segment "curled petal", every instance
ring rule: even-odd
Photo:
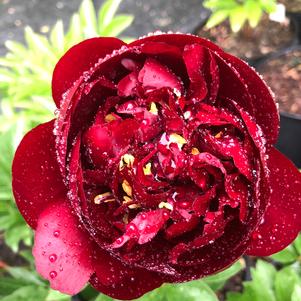
[[[39,215],[46,207],[53,203],[57,202],[57,199],[66,195],[66,189],[59,170],[55,148],[55,137],[53,133],[54,127],[54,119],[52,121],[39,125],[28,133],[23,139],[17,149],[14,159],[12,169],[12,184],[14,196],[20,211],[26,221],[32,228],[36,228]]]
[[[258,228],[253,234],[251,242],[248,250],[248,254],[258,256],[267,256],[281,250],[293,241],[301,230],[301,220],[299,215],[298,215],[301,210],[301,175],[297,168],[283,155],[274,148],[270,150],[268,163],[270,170],[270,183],[272,187],[271,192],[270,203],[266,210],[264,217]]]
[[[55,205],[51,205],[42,212],[39,218],[35,236],[35,240],[33,249],[33,253],[37,270],[41,275],[49,281],[52,288],[67,294],[73,295],[79,292],[88,281],[93,271],[91,261],[91,246],[88,234],[79,227],[79,222],[76,217],[72,214],[71,209],[67,203],[67,200],[62,200]]]

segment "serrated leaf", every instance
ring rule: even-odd
[[[229,18],[231,30],[234,32],[238,32],[243,26],[247,18],[247,13],[242,5],[230,11]]]
[[[64,29],[63,22],[60,20],[56,22],[56,23],[51,31],[50,36],[50,40],[53,47],[58,55],[59,56],[63,54],[64,50]]]
[[[291,245],[288,246],[288,247],[281,251],[271,256],[270,257],[274,260],[283,264],[293,263],[298,257],[298,255],[295,250],[293,246]]]
[[[119,15],[115,17],[114,18],[106,27],[104,27],[100,33],[100,35],[105,36],[117,36],[121,33],[128,27],[129,27],[132,22],[133,22],[134,18],[132,15]]]
[[[300,283],[300,280],[295,270],[290,266],[289,266],[277,272],[275,280],[275,289],[277,301],[291,301],[291,297],[294,290],[295,285]]]
[[[242,259],[241,259],[222,272],[216,274],[205,278],[202,280],[208,285],[209,285],[212,290],[216,291],[223,287],[226,281],[235,275],[239,272],[244,268],[244,263]]]
[[[276,2],[277,4],[276,0],[259,0],[260,3],[263,9],[264,10],[268,13],[271,13],[275,11],[276,9]]]
[[[251,27],[254,28],[258,25],[259,22],[262,15],[262,10],[261,6],[259,2],[255,0],[247,0],[244,5],[245,6],[245,10],[247,13],[247,18]]]
[[[82,28],[81,27],[79,14],[75,13],[71,18],[68,31],[65,38],[65,51],[75,44],[80,42],[83,38]]]
[[[295,285],[294,290],[292,294],[292,296],[291,301],[300,301],[301,299],[301,285]]]
[[[24,224],[13,226],[5,231],[4,236],[5,243],[12,249],[12,251],[16,253],[18,251],[20,242],[22,240],[26,245],[30,244],[32,236],[32,232],[28,226],[24,223]]]
[[[100,9],[98,13],[98,27],[100,32],[101,32],[103,28],[110,24],[122,0],[106,0]]]
[[[223,1],[219,0],[206,0],[208,1],[204,1],[203,5],[204,7],[209,9],[213,11],[224,10],[232,9],[241,4],[237,3],[237,1],[233,0],[231,0]]]
[[[34,286],[27,286],[16,289],[12,294],[11,294],[3,298],[1,301],[44,301],[46,296],[47,296],[47,289],[42,287]]]
[[[90,0],[83,0],[83,1],[79,9],[79,14],[80,20],[85,38],[90,38],[98,36],[97,31],[97,22],[95,8],[93,2]]]
[[[229,11],[225,10],[220,10],[222,11],[217,11],[211,14],[211,15],[206,24],[206,27],[209,29],[221,23],[227,18],[229,17]]]

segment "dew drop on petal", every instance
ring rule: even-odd
[[[53,263],[54,262],[57,260],[57,255],[56,254],[53,254],[49,255],[49,261]]]
[[[59,238],[60,232],[59,230],[58,230],[56,230],[53,232],[53,236],[57,238],[58,236]]]
[[[57,277],[57,272],[55,271],[51,271],[49,274],[50,278],[53,279]]]

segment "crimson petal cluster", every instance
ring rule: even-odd
[[[127,44],[115,38],[92,38],[72,47],[59,61],[54,71],[52,85],[54,100],[58,108],[56,119],[38,126],[26,135],[17,149],[13,164],[13,189],[18,208],[27,222],[36,232],[33,252],[38,272],[49,281],[53,288],[69,294],[76,294],[88,281],[99,291],[118,299],[133,299],[167,282],[182,282],[206,276],[224,269],[244,254],[265,256],[281,250],[293,240],[301,229],[301,177],[294,165],[273,147],[278,135],[279,116],[273,96],[259,75],[244,62],[224,52],[211,42],[192,35],[156,33]]]

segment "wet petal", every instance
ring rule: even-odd
[[[31,227],[36,228],[37,224],[37,220],[41,212],[50,204],[57,202],[57,199],[66,195],[66,189],[59,170],[55,148],[55,137],[53,133],[54,125],[53,119],[52,121],[39,125],[28,133],[23,139],[17,149],[14,159],[12,169],[12,186],[15,199],[19,209],[25,220]]]
[[[172,89],[177,89],[178,91],[182,91],[182,84],[175,74],[165,66],[160,63],[154,59],[148,58],[145,62],[144,66],[140,71],[138,77],[139,81],[141,82],[145,89],[159,89],[164,87],[168,87]]]
[[[69,89],[71,88],[76,80],[82,76],[85,71],[87,71],[98,62],[98,60],[104,57],[109,54],[114,50],[119,48],[125,44],[117,38],[105,37],[96,38],[88,39],[74,46],[68,50],[65,54],[59,61],[55,67],[53,74],[52,83],[52,96],[58,108],[62,99],[62,95]]]
[[[78,293],[88,281],[93,271],[91,261],[91,247],[88,234],[80,228],[78,219],[73,215],[69,206],[62,201],[61,204],[52,205],[45,209],[40,215],[35,235],[35,240],[33,250],[33,254],[35,258],[35,263],[37,271],[45,278],[49,280],[51,288],[58,290],[64,293],[72,295]]]
[[[301,175],[297,168],[283,155],[275,149],[272,149],[269,155],[269,159],[268,163],[270,170],[270,183],[272,186],[272,190],[270,200],[270,204],[267,209],[262,222],[254,233],[248,250],[248,254],[258,256],[266,256],[280,251],[293,241],[301,230],[301,218],[300,214],[301,210]]]
[[[136,72],[131,72],[131,73],[127,75],[120,80],[118,84],[118,95],[128,97],[126,96],[131,96],[135,95],[136,91],[136,87],[138,86],[138,73]]]

